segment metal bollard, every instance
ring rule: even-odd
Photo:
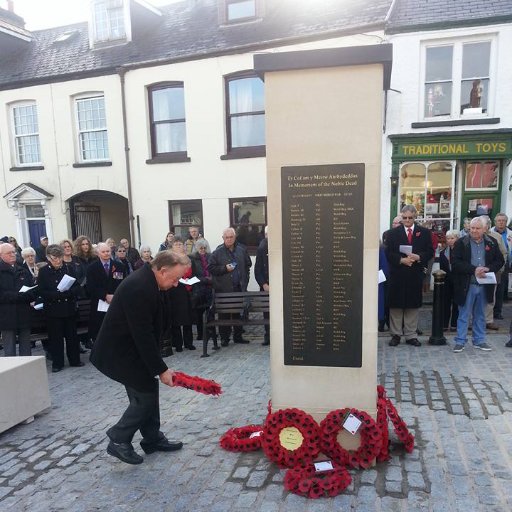
[[[432,273],[434,277],[433,310],[432,308],[432,332],[428,343],[431,345],[446,345],[447,343],[446,339],[443,334],[443,322],[444,300],[444,289],[446,272],[441,270],[437,270]]]

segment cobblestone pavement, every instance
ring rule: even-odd
[[[505,348],[507,322],[501,321],[502,329],[488,338],[494,352],[482,353],[469,346],[460,354],[453,354],[450,347],[387,347],[388,336],[380,336],[378,377],[416,437],[416,450],[406,455],[398,445],[391,449],[392,459],[366,471],[352,471],[353,483],[342,495],[331,499],[307,500],[286,492],[282,484],[284,472],[266,460],[262,453],[234,454],[220,450],[218,439],[229,427],[263,422],[270,393],[268,347],[261,347],[261,335],[256,331],[247,334],[251,345],[231,345],[207,359],[200,359],[198,351],[178,353],[166,360],[170,366],[185,372],[215,379],[222,384],[225,393],[219,398],[208,397],[182,389],[161,388],[162,429],[170,438],[184,440],[184,450],[170,454],[159,453],[146,456],[142,466],[128,466],[107,455],[105,431],[120,415],[126,406],[124,388],[99,374],[89,363],[83,368],[67,368],[59,374],[49,374],[53,408],[37,417],[33,423],[18,426],[0,435],[0,511],[120,511],[199,511],[218,512],[251,510],[268,512],[301,511],[489,511],[502,512],[512,510],[512,349]],[[136,449],[142,454],[136,437]]]

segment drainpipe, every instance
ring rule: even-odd
[[[131,244],[135,247],[135,232],[132,198],[131,172],[129,152],[130,150],[128,140],[128,134],[126,108],[125,85],[125,75],[128,69],[121,67],[117,69],[117,71],[120,78],[122,106],[122,116],[124,140],[125,162],[126,169],[127,191],[130,237]]]

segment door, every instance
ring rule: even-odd
[[[100,206],[92,205],[75,204],[73,207],[72,226],[72,235],[74,239],[81,235],[87,236],[93,243],[99,243],[102,239],[101,214]]]
[[[463,184],[463,192],[461,202],[461,208],[460,223],[462,228],[464,216],[471,218],[482,215],[488,215],[492,220],[496,214],[500,212],[501,205],[500,201],[501,195],[501,175],[500,171],[501,167],[499,161],[476,161],[472,162],[466,162]]]
[[[34,249],[40,246],[40,237],[47,236],[46,229],[45,220],[27,220],[29,232],[29,238],[30,246],[34,248]]]

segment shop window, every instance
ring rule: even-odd
[[[263,81],[252,73],[243,73],[226,77],[226,100],[227,144],[228,154],[237,155],[241,157],[256,156],[264,156],[265,146],[265,122],[264,99],[264,86]]]
[[[404,163],[400,169],[400,209],[407,204],[411,204],[415,206],[418,212],[417,219],[419,223],[433,229],[445,231],[453,226],[454,206],[455,162],[426,162]]]
[[[185,200],[183,201],[169,201],[170,230],[178,237],[180,237],[184,240],[188,238],[188,231],[189,227],[194,226],[199,227],[200,233],[204,233],[203,228],[203,223],[202,200]]]
[[[184,93],[183,82],[173,82],[149,87],[148,90],[149,95],[150,117],[151,140],[152,152],[152,157],[166,157],[178,159],[187,157],[186,128]]]
[[[466,164],[465,185],[465,191],[498,190],[499,184],[499,163],[494,161],[488,162],[469,162]]]
[[[11,107],[13,130],[13,143],[16,165],[21,167],[41,163],[37,106],[35,102],[15,104]]]
[[[76,99],[77,128],[78,136],[78,142],[79,162],[84,163],[98,161],[105,161],[109,159],[109,152],[105,105],[104,96],[96,96]]]
[[[462,115],[482,115],[488,112],[489,97],[491,81],[491,41],[477,41],[473,42],[458,42],[451,44],[425,47],[425,73],[423,97],[423,118],[431,118],[445,116],[458,117]]]
[[[254,254],[259,244],[264,237],[264,229],[267,223],[267,201],[265,197],[257,197],[253,198],[246,198],[230,199],[230,224],[235,230],[237,234],[237,241],[245,245],[251,254]]]

